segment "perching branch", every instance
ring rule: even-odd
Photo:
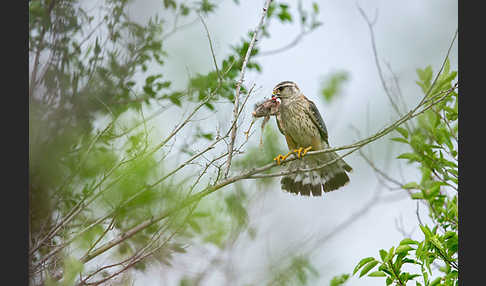
[[[157,217],[152,218],[145,221],[134,227],[126,232],[121,236],[101,246],[90,255],[82,258],[81,260],[83,263],[87,262],[117,245],[144,229],[182,209],[198,201],[212,193],[226,186],[241,180],[247,179],[282,176],[296,172],[309,171],[322,168],[334,162],[333,160],[323,165],[309,169],[299,169],[292,171],[283,171],[275,174],[257,175],[278,165],[276,162],[273,162],[261,167],[255,168],[213,184],[207,187],[202,191],[190,196],[178,206],[168,210]],[[404,122],[413,118],[441,101],[434,101],[430,104],[424,107],[426,95],[416,107],[408,113],[387,127],[373,135],[367,138],[352,144],[333,148],[328,148],[318,151],[307,152],[306,156],[348,149],[352,149],[348,153],[336,159],[342,158],[370,143],[373,142],[389,133]],[[288,158],[285,162],[291,161],[297,159],[295,156],[292,158]],[[449,89],[446,95],[450,94],[456,87]],[[442,99],[446,97],[444,95]]]

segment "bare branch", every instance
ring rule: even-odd
[[[392,106],[399,116],[401,116],[402,115],[400,110],[393,98],[390,90],[389,90],[384,78],[383,72],[380,65],[377,52],[374,33],[373,26],[376,23],[378,12],[376,12],[375,17],[376,18],[372,21],[370,20],[364,11],[359,5],[360,4],[356,3],[358,9],[360,13],[365,20],[368,26],[370,33],[371,40],[373,53],[375,61],[375,65],[376,65],[382,86]]]
[[[236,137],[237,124],[236,123],[238,119],[239,103],[240,91],[242,83],[243,83],[247,64],[252,51],[256,41],[257,41],[257,37],[264,24],[264,20],[271,2],[273,0],[266,0],[260,20],[258,25],[254,32],[245,56],[242,66],[239,80],[236,85],[235,99],[233,113],[234,116],[233,121],[231,135],[231,139],[230,143],[228,147],[228,158],[226,166],[225,177],[227,177],[230,169],[233,153],[233,148]]]
[[[289,171],[280,172],[275,174],[261,175],[256,175],[277,166],[277,162],[273,162],[261,167],[255,168],[226,179],[209,186],[200,192],[190,196],[179,205],[166,211],[157,217],[150,218],[129,230],[121,236],[103,245],[96,250],[90,255],[84,257],[80,260],[84,263],[103,253],[144,229],[180,210],[198,201],[212,193],[226,186],[238,181],[245,179],[250,179],[254,178],[280,176],[296,172],[310,171],[321,168],[329,164],[333,163],[333,160],[323,165],[313,168],[296,170],[291,172]],[[318,151],[308,152],[306,156],[348,149],[352,149],[339,158],[344,157],[370,143],[384,136],[394,130],[398,126],[404,122],[420,114],[424,110],[418,110],[423,107],[426,95],[415,108],[392,124],[380,131],[370,137],[349,145],[333,148],[329,148]],[[295,155],[293,158],[289,158],[283,162],[288,162],[297,159]],[[440,101],[434,101],[425,108],[429,108]],[[451,89],[443,98],[453,91]],[[180,165],[177,169],[181,169]],[[166,175],[163,179],[167,177]]]
[[[307,30],[303,27],[300,33],[288,44],[282,47],[275,49],[276,50],[263,51],[254,56],[256,57],[260,57],[267,56],[283,52],[292,48],[298,44],[304,37],[312,32],[311,30]]]
[[[210,35],[209,31],[205,22],[203,18],[198,14],[199,17],[205,29],[209,43],[212,57],[213,61],[219,81],[223,81],[222,80],[217,63],[214,51],[213,46]]]

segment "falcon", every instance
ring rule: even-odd
[[[317,151],[329,147],[328,134],[325,124],[315,104],[303,95],[296,83],[289,81],[283,81],[275,86],[272,93],[273,97],[280,99],[280,103],[278,106],[278,116],[275,116],[278,128],[285,137],[290,152],[284,156],[280,154],[275,159],[279,164],[291,154],[296,153],[300,160],[294,160],[287,163],[287,168],[291,171],[303,169],[311,169],[323,165],[333,160],[337,161],[315,170],[297,172],[282,177],[281,182],[281,188],[287,192],[308,196],[320,196],[325,192],[336,190],[349,182],[349,178],[346,172],[352,171],[352,169],[339,155],[334,152],[324,153],[306,157],[302,157],[310,150]]]

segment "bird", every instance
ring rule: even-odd
[[[292,193],[307,196],[322,196],[323,192],[328,192],[336,190],[349,182],[349,177],[347,173],[352,171],[352,167],[347,164],[339,155],[334,152],[330,152],[304,157],[309,150],[317,151],[329,147],[328,136],[328,132],[323,119],[315,103],[308,99],[294,82],[290,81],[284,81],[277,84],[273,89],[272,96],[280,100],[276,120],[279,131],[284,135],[289,150],[289,154],[283,155],[279,154],[274,160],[280,165],[290,154],[295,153],[299,159],[291,161],[287,163],[287,170],[292,171],[296,170],[318,168],[314,170],[291,173],[282,177],[281,182],[281,186],[282,190]],[[332,160],[336,161],[321,168],[316,167],[324,165]]]

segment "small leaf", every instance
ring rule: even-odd
[[[370,277],[384,277],[387,275],[384,272],[380,271],[375,271],[367,275]]]
[[[188,221],[188,222],[191,227],[196,233],[200,233],[202,232],[201,228],[195,221],[191,220]]]
[[[406,139],[399,137],[395,137],[390,139],[393,141],[394,141],[402,143],[409,144],[409,143]]]
[[[378,261],[374,260],[365,265],[360,273],[359,277],[361,277],[367,273],[379,263]]]
[[[432,281],[429,285],[430,286],[432,286],[439,285],[439,284],[441,281],[441,277],[438,277]]]
[[[353,275],[362,267],[367,263],[374,260],[374,257],[367,257],[365,258],[364,258],[358,263],[353,272]]]
[[[398,126],[397,128],[396,126],[396,130],[405,138],[408,138],[408,132],[407,130],[403,128]]]
[[[413,182],[409,182],[411,183],[408,183],[402,186],[403,189],[420,189],[420,187],[417,183]]]
[[[382,261],[385,261],[387,254],[387,252],[383,249],[382,248],[379,252],[380,254],[380,258],[381,256]]]
[[[456,233],[452,231],[449,231],[445,233],[443,237],[445,240],[446,240],[452,237],[453,237],[458,235]]]
[[[393,258],[394,254],[394,247],[391,247],[388,253],[387,257],[386,257],[384,262],[387,262]]]
[[[347,281],[350,276],[349,274],[341,274],[343,275],[335,276],[334,276],[330,282],[330,286],[338,286],[343,284]]]
[[[424,199],[424,196],[422,192],[417,192],[412,194],[411,193],[411,198],[414,199]]]
[[[412,246],[406,245],[401,245],[396,248],[396,253],[399,254],[397,253],[407,252],[414,249],[415,248],[410,247]]]
[[[418,244],[418,242],[409,238],[407,238],[403,239],[400,243],[400,245],[413,244]]]
[[[414,153],[404,153],[400,155],[396,158],[401,159],[407,159],[411,161],[421,161],[421,157],[418,155]]]
[[[429,228],[428,227],[423,225],[419,225],[427,240],[428,239],[432,236],[432,233],[431,233]]]

